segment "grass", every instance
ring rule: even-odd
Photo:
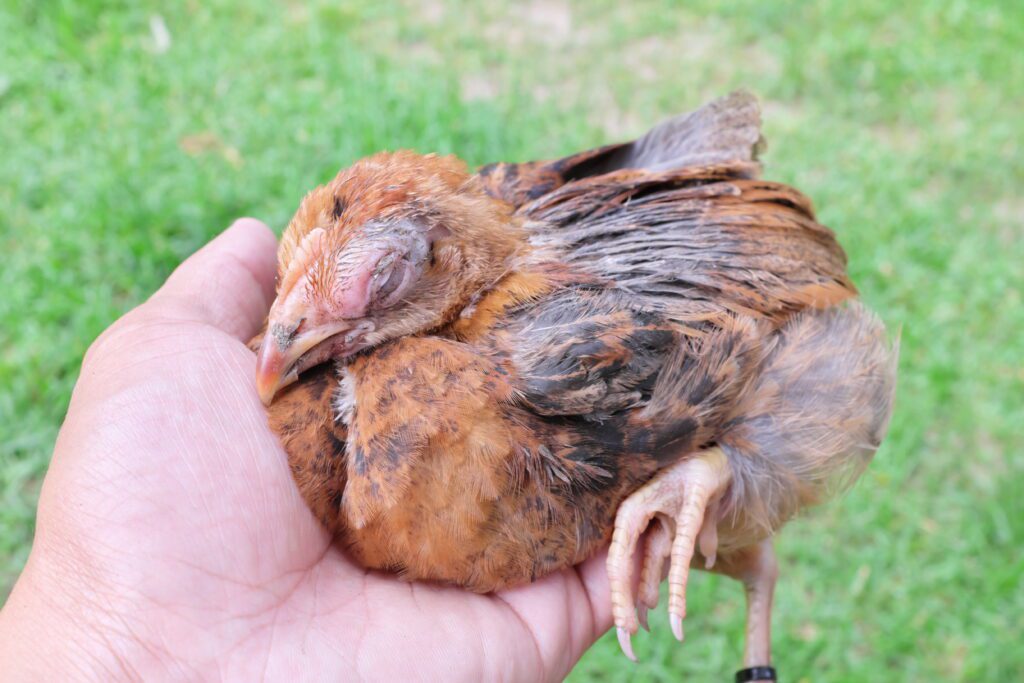
[[[0,594],[5,594],[27,556],[38,489],[86,346],[107,324],[151,293],[176,264],[240,214],[257,215],[280,230],[304,192],[359,156],[388,147],[457,153],[470,162],[547,157],[639,133],[655,120],[741,85],[757,91],[765,102],[768,176],[794,183],[815,199],[822,220],[838,232],[866,301],[902,334],[901,381],[891,435],[854,492],[790,525],[780,538],[782,572],[774,624],[776,664],[793,681],[1015,680],[1023,676],[1024,464],[1024,164],[1024,17],[1013,2],[904,1],[781,3],[643,2],[423,4],[184,2],[170,9],[163,3],[0,1],[0,292]],[[579,663],[574,680],[722,680],[740,661],[743,592],[730,581],[700,574],[692,587],[687,643],[676,645],[661,612],[637,644],[641,665],[628,664],[607,636]]]

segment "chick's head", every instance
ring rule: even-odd
[[[278,254],[278,289],[258,358],[257,387],[263,401],[268,405],[277,391],[295,380],[301,371],[331,359],[342,359],[391,339],[431,331],[454,320],[475,294],[500,279],[526,245],[525,234],[508,204],[487,195],[478,179],[457,158],[400,152],[379,154],[360,160],[327,184],[313,190],[305,198],[283,234]]]

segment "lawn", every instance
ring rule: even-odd
[[[0,0],[0,504],[0,595],[5,595],[28,554],[39,487],[84,351],[99,331],[154,290],[175,265],[239,215],[255,215],[281,230],[304,192],[359,156],[384,148],[457,153],[472,163],[554,156],[640,133],[653,122],[736,87],[747,86],[764,99],[767,176],[795,184],[815,199],[822,221],[837,230],[864,298],[902,337],[900,387],[891,432],[873,465],[851,494],[789,525],[779,540],[782,570],[774,624],[776,665],[790,681],[1024,680],[1024,674],[1024,225],[1024,9],[1016,2],[743,2],[518,2],[503,10],[495,3],[264,3],[233,1],[162,3]],[[726,680],[741,659],[743,591],[729,580],[699,574],[693,583],[685,646],[673,641],[663,612],[637,640],[639,666],[626,662],[608,635],[578,664],[574,680]]]

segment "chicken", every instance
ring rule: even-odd
[[[883,438],[892,404],[896,357],[878,320],[859,304],[834,233],[817,223],[808,200],[792,188],[758,179],[759,113],[755,98],[741,91],[668,121],[637,140],[546,162],[489,165],[472,176],[456,158],[400,152],[369,156],[307,195],[281,239],[278,292],[258,347],[257,388],[288,454],[294,478],[313,511],[364,565],[486,592],[532,580],[581,561],[611,540],[608,563],[615,620],[623,650],[633,658],[630,637],[656,601],[667,559],[672,629],[681,641],[690,563],[741,579],[749,595],[744,680],[771,680],[769,622],[776,568],[770,539],[786,520],[856,479]],[[644,557],[636,609],[630,577],[634,552]]]

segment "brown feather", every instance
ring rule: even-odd
[[[408,578],[442,580],[485,591],[520,583],[578,562],[608,540],[618,503],[662,468],[713,442],[723,446],[737,481],[727,501],[721,536],[727,549],[757,541],[798,510],[827,496],[840,472],[855,477],[880,440],[891,405],[894,366],[879,324],[858,306],[836,307],[857,295],[846,273],[846,257],[830,230],[816,222],[811,201],[790,187],[758,179],[759,113],[754,98],[739,92],[657,127],[638,141],[591,150],[556,161],[490,165],[471,177],[458,159],[399,152],[364,159],[306,197],[281,241],[279,297],[305,277],[312,302],[331,298],[338,253],[404,220],[438,232],[432,261],[414,295],[393,309],[378,312],[372,347],[340,364],[340,378],[321,368],[305,375],[270,407],[271,425],[282,437],[297,483],[313,510],[366,566],[396,570]]]

